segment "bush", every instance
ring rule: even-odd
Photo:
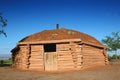
[[[120,55],[117,55],[115,54],[111,56],[109,54],[108,56],[108,60],[111,61],[115,60],[117,60],[115,59],[120,60]]]
[[[8,59],[6,60],[0,60],[0,64],[12,64],[12,59]]]

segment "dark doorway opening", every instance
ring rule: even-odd
[[[56,44],[44,44],[44,52],[56,52]]]

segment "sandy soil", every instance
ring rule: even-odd
[[[47,72],[31,71],[24,71],[12,69],[9,67],[0,67],[0,80],[120,80],[120,64],[115,64],[117,63],[113,64],[112,64],[105,66],[90,68],[79,71],[75,71],[63,72]]]

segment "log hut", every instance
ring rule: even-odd
[[[97,40],[93,37],[87,34],[73,30],[62,28],[59,29],[58,24],[55,30],[45,30],[26,37],[19,41],[14,49],[11,50],[12,54],[12,67],[15,68],[25,70],[31,70],[50,71],[55,71],[74,70],[80,70],[81,68],[92,67],[98,65],[104,65],[108,64],[108,57],[106,53],[106,49],[107,47],[103,45]]]

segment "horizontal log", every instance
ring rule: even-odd
[[[85,52],[87,53],[83,53],[83,55],[94,55],[92,56],[96,55],[100,56],[104,56],[103,53],[93,53]]]
[[[84,52],[91,52],[89,51],[98,52],[102,52],[100,50],[92,49],[93,48],[89,49],[85,49],[85,48],[81,50]]]
[[[58,61],[73,61],[73,58],[65,59],[67,58],[58,58]]]
[[[70,47],[71,45],[67,43],[65,44],[57,44],[56,48],[57,46],[57,48],[66,47]]]
[[[31,53],[36,54],[43,54],[45,52],[39,51],[31,51]]]
[[[42,67],[29,67],[30,70],[44,70],[44,68]]]
[[[61,66],[73,66],[76,65],[72,63],[64,64],[60,64],[60,63],[56,65]]]
[[[34,42],[36,41],[30,42],[19,42],[18,45],[31,44],[41,44],[54,43],[59,43],[72,42],[80,42],[82,40],[80,39],[64,39],[62,40],[51,40],[47,41],[49,40],[43,41],[38,41]]]
[[[42,61],[38,61],[40,62],[36,61],[29,61],[30,64],[44,64],[44,62]]]
[[[31,49],[34,49],[32,50],[37,49],[43,49],[43,45],[31,45]]]
[[[92,53],[94,54],[83,54],[83,56],[100,56],[104,57],[104,55],[102,54],[98,54]]]
[[[80,63],[81,65],[81,61],[75,61],[77,62],[71,61],[58,61],[57,64],[71,64]]]
[[[70,50],[70,47],[57,47],[57,51],[66,51]]]
[[[74,68],[74,65],[58,65],[59,69],[60,67],[63,68]]]
[[[43,56],[43,54],[41,53],[32,53],[29,55],[34,56]]]
[[[91,49],[92,50],[85,50],[82,52],[87,53],[104,53],[101,51],[95,51]]]
[[[96,63],[101,62],[99,63],[104,62],[106,61],[93,61],[89,60],[91,61],[84,60],[83,63]]]
[[[30,64],[29,67],[43,67],[43,65],[41,64]]]
[[[61,53],[58,52],[57,54],[58,56],[62,56],[71,55],[71,53],[63,53],[59,52]]]
[[[32,52],[41,51],[45,51],[42,49],[31,49]]]
[[[95,58],[97,57],[92,58],[88,57],[90,58],[83,58],[83,60],[105,60],[105,58]]]
[[[62,70],[66,71],[75,70],[80,70],[82,68],[58,68],[59,71],[64,71]]]
[[[72,58],[72,55],[59,55],[58,58]]]
[[[103,62],[83,62],[83,64],[96,64],[103,63],[104,64],[106,62],[101,61]]]
[[[43,59],[29,59],[29,61],[43,61]]]
[[[70,54],[72,52],[69,50],[60,50],[62,51],[57,50],[58,55],[59,54],[64,54],[62,53],[66,54],[66,53]]]
[[[81,53],[74,53],[70,52],[72,53],[58,53],[57,52],[58,56],[62,56],[71,55],[81,55]]]
[[[32,55],[30,58],[33,59],[43,59],[43,56]]]
[[[71,59],[69,58],[74,59],[82,58],[74,55],[70,57],[64,56],[59,56],[58,59]]]
[[[59,64],[81,64],[82,62],[83,61],[79,61],[73,62],[75,61],[68,62],[63,61],[56,63]]]
[[[57,62],[64,62],[62,63],[67,62],[73,62],[72,58],[71,60],[57,60]]]
[[[81,66],[59,66],[56,68],[61,69],[59,68],[64,69],[70,69],[81,68]]]
[[[83,59],[106,59],[104,57],[96,56],[90,56],[92,57],[88,56],[83,56]]]
[[[80,59],[80,58],[76,56],[71,56],[73,57],[58,57],[58,60],[72,60],[77,59],[75,60],[79,59]]]
[[[59,66],[81,66],[80,62],[79,64],[69,63],[65,63],[67,64],[56,64]]]
[[[99,51],[103,51],[103,49],[96,48],[92,47],[87,48],[83,47],[83,50],[90,50]]]

